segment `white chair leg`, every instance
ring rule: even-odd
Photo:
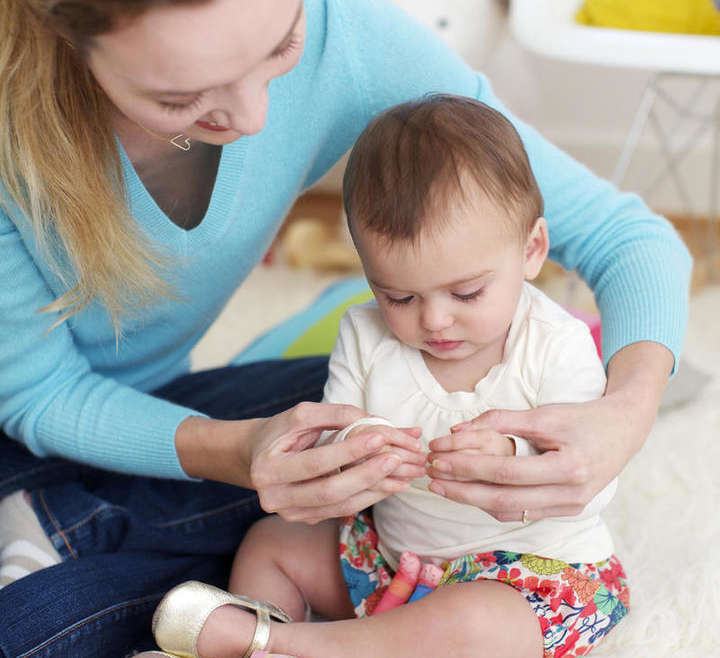
[[[720,265],[717,261],[717,222],[720,221],[718,203],[718,188],[720,181],[720,100],[715,104],[713,119],[713,150],[710,171],[709,189],[710,189],[708,228],[707,233],[707,251],[709,275],[711,280],[715,280],[720,272]]]
[[[658,77],[657,74],[651,77],[647,84],[627,136],[622,150],[616,164],[611,180],[615,185],[620,186],[624,179],[640,139],[644,131],[646,123],[654,105],[657,97],[655,89],[655,83]]]

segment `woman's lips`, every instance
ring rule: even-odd
[[[208,122],[200,121],[196,121],[196,125],[206,130],[217,132],[223,132],[229,130],[227,127],[221,126],[216,124],[212,124]]]
[[[449,340],[430,340],[425,343],[434,350],[437,351],[449,351],[453,350],[457,348],[461,345],[463,341]]]

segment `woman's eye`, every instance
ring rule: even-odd
[[[410,303],[413,298],[412,295],[401,298],[396,298],[386,295],[386,298],[389,304],[394,305],[406,305]]]
[[[202,96],[197,96],[191,100],[184,102],[180,102],[158,101],[161,107],[168,112],[182,112],[197,108],[200,104]]]
[[[483,294],[485,288],[480,288],[468,294],[453,293],[453,296],[457,299],[461,301],[471,301],[477,298]]]

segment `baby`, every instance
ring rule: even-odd
[[[485,104],[463,97],[437,95],[393,107],[375,119],[358,139],[348,163],[343,189],[349,227],[376,300],[347,310],[331,358],[325,401],[363,407],[369,416],[323,439],[338,442],[360,431],[421,427],[420,443],[428,455],[427,475],[408,482],[398,479],[398,492],[351,518],[309,526],[268,516],[253,527],[237,553],[229,591],[269,600],[288,611],[292,624],[272,623],[271,650],[305,656],[422,656],[426,655],[551,656],[586,655],[627,612],[630,593],[609,532],[599,514],[615,492],[614,481],[577,516],[500,522],[480,508],[446,498],[443,483],[450,479],[461,481],[470,500],[474,481],[462,469],[480,455],[526,455],[536,453],[528,440],[475,430],[466,423],[491,408],[524,409],[548,404],[579,402],[602,396],[606,378],[588,328],[527,282],[538,275],[548,253],[549,241],[541,196],[520,137],[508,120]],[[388,587],[405,550],[443,569],[440,585],[425,598],[370,617]],[[223,623],[241,652],[269,643],[254,640],[265,632],[260,612],[252,644],[252,616],[232,608],[207,631],[206,641],[221,639]],[[303,623],[306,606],[331,619],[357,619],[319,624]],[[257,605],[237,598],[223,602],[257,610]]]

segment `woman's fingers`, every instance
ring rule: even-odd
[[[496,409],[488,411],[469,421],[455,425],[451,429],[451,435],[469,430],[489,430],[523,437],[536,443],[537,447],[543,449],[552,449],[557,447],[554,437],[561,436],[567,432],[569,428],[575,428],[577,421],[576,414],[581,412],[582,404],[567,405],[557,404],[526,410],[502,410]],[[443,445],[447,442],[443,441],[439,445]],[[438,448],[443,450],[447,448]]]
[[[344,471],[290,484],[282,484],[278,486],[258,489],[261,506],[267,511],[281,513],[282,508],[295,507],[316,507],[335,506],[363,491],[368,490],[395,471],[401,464],[400,457],[391,453],[384,453],[374,456],[364,462]]]
[[[409,480],[425,476],[425,455],[419,440],[420,428],[396,428],[383,425],[361,426],[343,441],[314,447],[314,442],[322,431],[342,428],[365,414],[352,406],[303,403],[288,411],[260,422],[256,435],[259,439],[251,459],[251,481],[258,494],[261,506],[268,512],[275,512],[287,519],[312,522],[356,512],[390,495],[407,488]]]
[[[384,425],[368,425],[370,424],[357,427],[346,437],[346,441],[358,438],[379,435],[384,438],[384,444],[398,447],[414,453],[421,453],[423,449],[418,439],[421,433],[420,429],[415,427],[411,428],[397,428]]]
[[[363,411],[351,405],[337,405],[308,402],[303,402],[287,410],[269,418],[257,419],[250,459],[252,465],[260,455],[273,456],[281,455],[291,452],[299,452],[313,445],[324,431],[339,430],[365,416]]]
[[[481,508],[501,522],[521,521],[524,509],[528,511],[527,520],[536,520],[550,516],[570,516],[580,514],[588,501],[582,502],[581,492],[576,487],[560,485],[513,487],[504,487],[478,482],[459,482],[444,480],[433,480],[430,485],[430,490],[451,500]],[[558,500],[578,501],[572,504],[556,505]]]
[[[364,459],[383,449],[389,442],[388,432],[368,431],[354,436],[345,441],[312,448],[298,452],[294,451],[258,456],[252,466],[251,477],[257,489],[275,485],[310,480],[333,472],[342,467]],[[417,440],[409,436],[399,437],[400,431],[392,435],[394,440],[406,446],[417,446]]]
[[[260,458],[254,465],[252,476],[256,487],[266,487],[278,484],[310,480],[331,473],[336,470],[367,459],[376,453],[385,451],[396,455],[401,462],[420,465],[425,463],[425,455],[417,438],[405,430],[383,426],[369,426],[367,430],[354,434],[344,441],[311,448],[300,452],[292,451],[268,457],[266,461]]]
[[[317,523],[326,519],[352,515],[377,503],[390,495],[406,491],[411,484],[406,480],[396,479],[394,472],[392,477],[383,478],[370,489],[359,492],[341,502],[320,507],[293,507],[283,511],[280,515],[288,520],[301,521],[308,523]]]
[[[471,459],[461,452],[433,453],[428,469],[429,477],[460,478],[502,485],[539,485],[562,484],[574,486],[585,484],[587,469],[583,469],[579,464],[579,457],[571,454],[550,451],[536,456],[511,457],[477,454]]]
[[[291,507],[283,510],[278,514],[286,520],[294,522],[302,522],[310,524],[315,524],[327,519],[348,516],[373,505],[388,496],[388,492],[375,490],[366,490],[357,493],[342,501],[331,505],[304,507]]]

